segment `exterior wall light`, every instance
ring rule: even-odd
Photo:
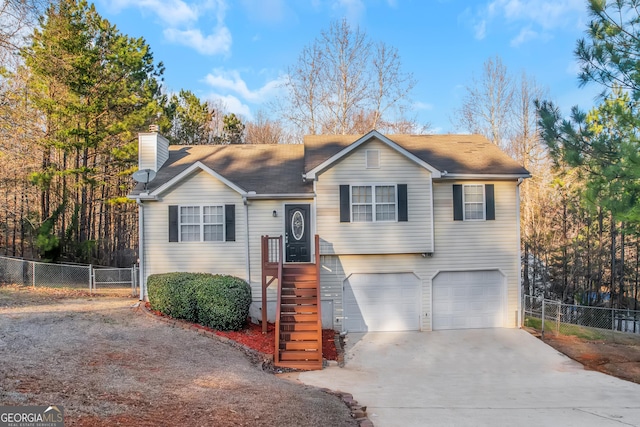
[[[272,215],[273,217],[277,217],[277,211],[275,210],[273,210]]]

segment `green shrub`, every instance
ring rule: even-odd
[[[175,318],[183,319],[221,330],[236,330],[242,328],[247,318],[251,301],[251,290],[248,282],[233,276],[208,274],[204,273],[166,273],[149,276],[147,283],[149,301],[152,308]]]
[[[220,275],[213,276],[196,289],[196,298],[197,302],[199,323],[220,330],[236,330],[242,328],[247,318],[251,301],[251,290],[249,284],[245,281],[234,276]]]
[[[157,310],[172,317],[187,320],[193,322],[197,322],[197,305],[194,296],[195,292],[195,288],[202,279],[203,274],[195,273],[168,273],[164,274],[151,275],[148,279],[148,291],[149,301],[152,309]]]
[[[150,275],[147,280],[147,292],[151,308],[167,314],[171,311],[171,307],[173,303],[173,299],[171,287],[172,277],[178,273],[169,273],[167,274],[160,274]]]

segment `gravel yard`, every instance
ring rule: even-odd
[[[265,372],[242,351],[226,343],[156,321],[133,308],[134,299],[118,298],[38,294],[11,287],[0,287],[0,405],[64,405],[66,426],[128,425],[143,426],[179,425],[202,426],[357,426],[341,398],[317,389],[285,381]]]

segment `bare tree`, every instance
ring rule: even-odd
[[[523,71],[517,85],[514,89],[512,114],[510,120],[510,138],[505,148],[509,154],[531,172],[537,174],[548,173],[550,168],[550,161],[547,148],[541,139],[537,111],[535,107],[535,101],[547,97],[547,90],[539,85],[534,78],[530,77]]]
[[[251,144],[275,144],[287,142],[287,135],[283,126],[279,121],[268,119],[262,111],[259,111],[256,115],[254,120],[246,123],[245,136],[246,143]]]
[[[510,128],[510,116],[513,108],[514,94],[514,86],[512,78],[508,75],[507,70],[500,57],[496,56],[485,61],[480,79],[473,78],[471,85],[466,87],[466,93],[463,99],[461,107],[456,111],[456,115],[452,121],[458,127],[473,133],[484,135],[495,144],[504,148],[505,143],[509,136]]]
[[[38,191],[29,181],[29,175],[38,169],[41,152],[33,142],[41,137],[42,129],[41,115],[30,103],[27,82],[29,75],[27,71],[19,68],[10,78],[0,79],[0,201],[0,249],[0,254],[6,255],[30,257],[34,256],[31,236],[34,229],[31,225],[33,220],[37,215],[36,211],[38,204]]]
[[[15,54],[25,43],[32,30],[37,24],[38,17],[40,16],[49,2],[44,0],[3,0],[0,4],[0,62],[4,67],[9,66],[19,58]]]
[[[430,128],[430,123],[419,123],[416,116],[408,116],[409,110],[404,108],[399,108],[397,114],[390,120],[380,119],[376,111],[372,110],[358,112],[353,119],[353,128],[355,134],[363,134],[373,129],[376,129],[381,132],[387,134],[425,134],[429,132]]]
[[[282,100],[277,109],[281,111],[284,118],[303,133],[316,134],[319,122],[318,113],[325,100],[320,86],[322,65],[323,59],[320,44],[316,41],[303,49],[295,66],[288,69],[287,79],[284,85],[288,93],[287,100]]]
[[[404,106],[400,104],[402,100],[408,99],[412,90],[416,86],[416,81],[412,74],[402,73],[400,57],[396,48],[390,47],[383,43],[377,43],[375,51],[375,55],[373,59],[373,65],[376,81],[376,85],[373,89],[372,97],[374,105],[374,114],[372,128],[377,128],[380,121],[387,111],[395,107],[397,111],[402,111]],[[406,123],[411,121],[401,119],[398,124]]]
[[[293,124],[297,133],[307,133],[352,134],[379,127],[383,121],[392,122],[396,116],[390,115],[409,103],[409,96],[416,83],[411,74],[403,72],[397,49],[389,47],[382,43],[374,44],[365,33],[358,28],[353,28],[343,19],[334,23],[308,46],[303,49],[295,66],[289,68],[289,72],[284,86],[287,90],[287,97],[277,106],[284,120]]]
[[[335,22],[330,26],[329,30],[322,33],[321,38],[323,49],[324,64],[321,70],[321,84],[322,90],[326,95],[326,105],[329,114],[323,125],[322,133],[339,134],[347,134],[352,132],[352,117],[362,103],[366,101],[369,96],[369,71],[366,66],[369,62],[371,54],[371,44],[366,35],[357,28],[353,31],[345,19],[340,22]]]

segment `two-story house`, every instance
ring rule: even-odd
[[[150,274],[178,271],[230,274],[246,279],[253,288],[254,313],[266,308],[270,320],[311,320],[300,306],[316,297],[324,328],[355,332],[504,327],[518,327],[520,305],[519,184],[530,174],[492,143],[478,135],[383,135],[374,130],[364,135],[308,136],[298,145],[170,146],[157,132],[139,134],[139,168],[156,171],[156,177],[146,185],[139,184],[130,196],[139,202],[141,275],[143,285]],[[284,319],[282,312],[297,314]]]

